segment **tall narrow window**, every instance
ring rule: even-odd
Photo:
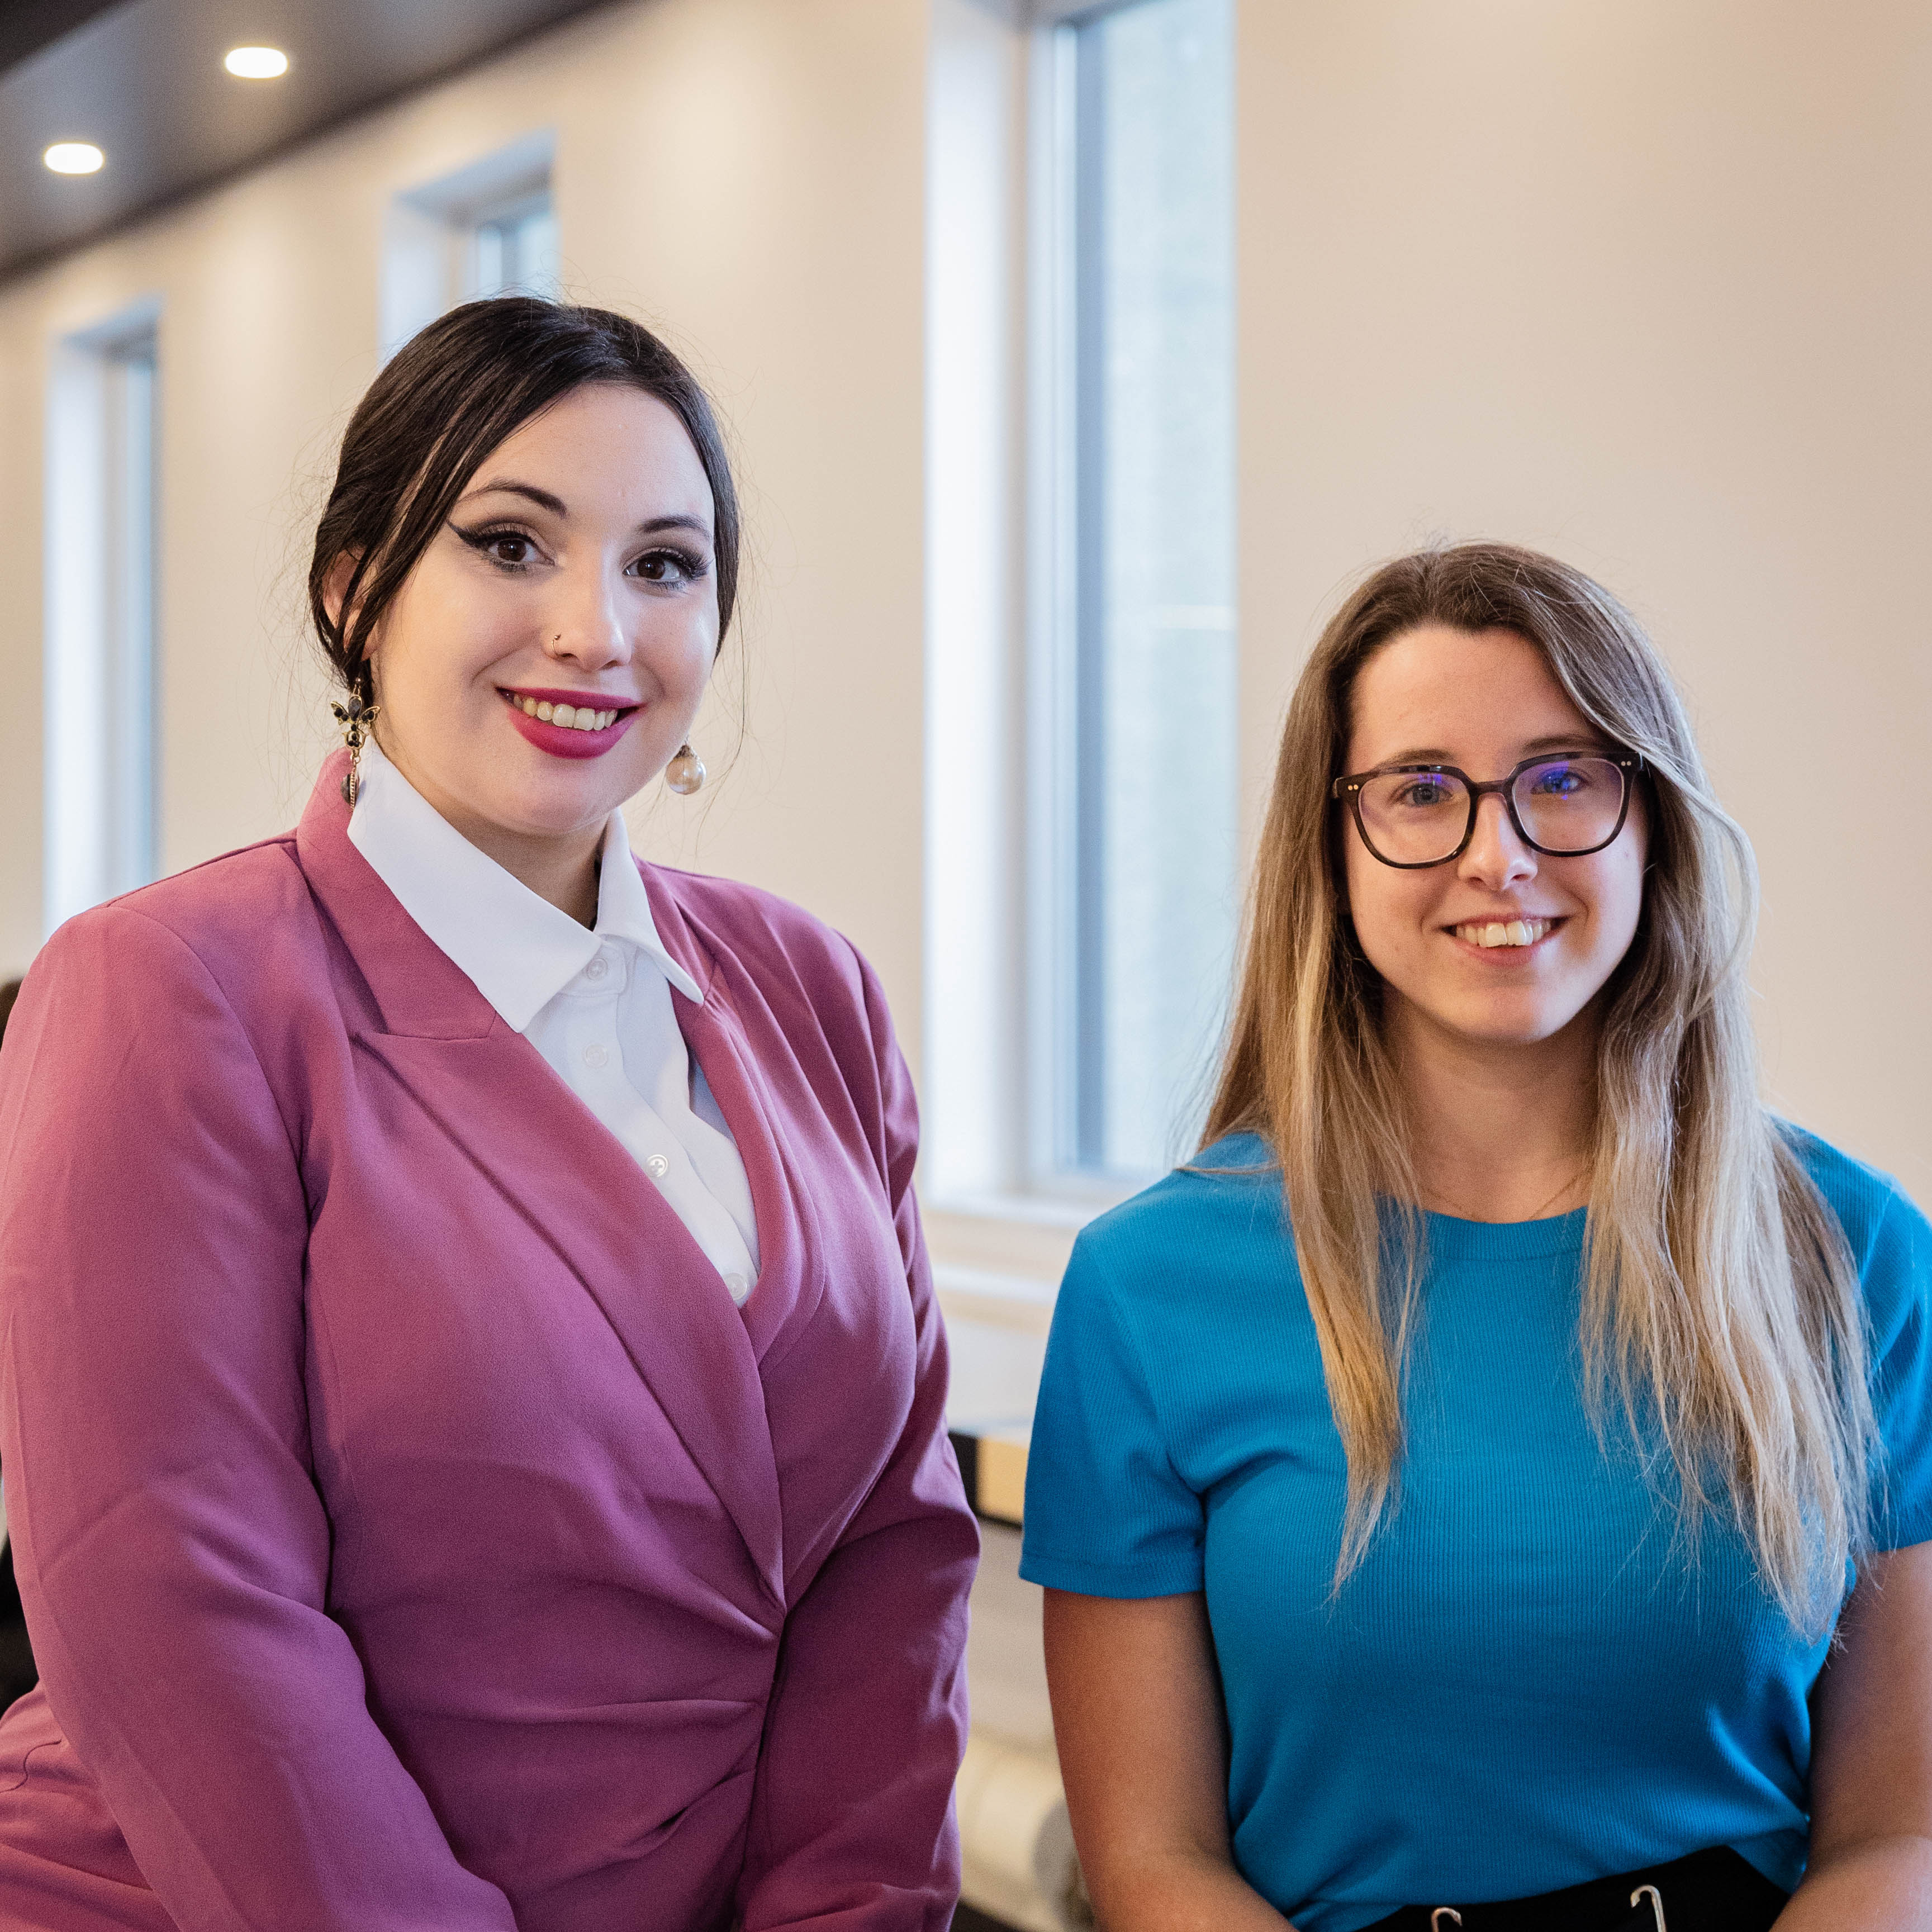
[[[46,910],[48,927],[103,899],[151,880],[157,874],[156,329],[150,309],[59,344],[50,392],[46,646]]]
[[[1132,1180],[1160,1170],[1183,1148],[1223,1016],[1237,920],[1236,683],[1234,538],[1232,22],[1231,0],[1141,0],[1058,29],[1054,52],[1058,129],[1060,457],[1056,766],[1063,774],[1055,843],[1054,1166],[1061,1173]]]
[[[547,178],[542,187],[478,211],[471,227],[472,259],[467,295],[473,297],[508,292],[556,293],[559,278],[556,224]]]
[[[524,138],[446,176],[404,190],[391,203],[383,262],[381,328],[385,357],[446,310],[463,301],[516,292],[554,296],[561,286],[559,233],[550,186],[554,137],[545,131]]]

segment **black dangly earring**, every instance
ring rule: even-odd
[[[667,766],[664,777],[670,790],[682,796],[694,794],[702,787],[706,776],[705,766],[686,740]]]
[[[349,755],[349,766],[342,782],[341,791],[345,802],[353,809],[360,790],[360,755],[380,707],[372,703],[365,703],[359,689],[352,689],[346,704],[338,702],[332,704],[332,712],[342,728]]]

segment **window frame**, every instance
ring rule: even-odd
[[[379,347],[383,362],[429,321],[480,292],[480,230],[532,206],[539,196],[548,202],[554,221],[559,215],[555,188],[556,130],[547,128],[509,141],[452,170],[397,188],[390,196],[385,224],[380,298]]]
[[[48,933],[72,915],[160,875],[160,805],[162,612],[160,599],[161,305],[148,297],[52,344],[46,406],[44,638],[44,927]]]
[[[1105,1207],[1128,1196],[1152,1176],[1124,1175],[1088,1156],[1106,1136],[1105,1056],[1092,1043],[1106,1010],[1107,951],[1103,884],[1105,646],[1106,636],[1105,493],[1110,471],[1101,424],[1106,405],[1105,304],[1090,298],[1105,274],[1104,230],[1086,211],[1105,206],[1096,178],[1105,158],[1098,142],[1082,140],[1083,124],[1099,118],[1096,82],[1083,73],[1079,36],[1110,16],[1134,10],[1148,0],[1036,0],[1032,17],[1034,76],[1029,113],[1028,442],[1027,700],[1029,786],[1026,889],[1028,1125],[1023,1168],[1028,1192]]]
[[[1064,646],[1078,612],[1073,341],[1072,31],[1142,2],[934,0],[928,146],[926,996],[920,1063],[926,1117],[921,1184],[950,1248],[1002,1268],[1020,1252],[1040,1252],[1144,1184],[1144,1178],[1094,1171],[1066,1160],[1066,1101],[1072,1067],[1071,910],[1064,886],[1078,802],[1065,747],[1078,659]]]

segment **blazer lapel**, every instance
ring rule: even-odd
[[[782,1128],[788,1122],[796,1129],[796,1108],[788,1110],[747,1033],[746,1018],[734,1006],[730,974],[661,874],[640,864],[661,942],[700,985],[705,997],[698,1006],[674,994],[674,1005],[689,1049],[704,1071],[746,1166],[759,1235],[759,1281],[741,1312],[756,1358],[761,1363],[781,1333],[809,1317],[824,1288],[820,1262],[824,1251],[808,1176],[798,1172]]]
[[[791,1168],[772,1123],[783,1118],[739,1020],[715,980],[701,1007],[676,1002],[688,1046],[701,1064],[746,1166],[759,1234],[760,1267],[758,1284],[740,1312],[754,1359],[762,1364],[776,1337],[797,1319],[808,1318],[824,1285],[817,1265],[822,1246],[814,1238],[810,1187]]]
[[[339,753],[328,762],[297,830],[298,851],[305,875],[368,989],[380,1020],[352,1030],[361,1048],[394,1076],[583,1283],[740,1533],[760,1579],[776,1604],[784,1603],[782,1520],[776,1466],[755,1355],[744,1324],[702,1251],[627,1151],[414,922],[347,839]]]

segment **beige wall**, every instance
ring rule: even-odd
[[[1240,10],[1242,620],[1251,824],[1293,672],[1342,583],[1366,562],[1433,534],[1497,534],[1552,548],[1604,576],[1649,620],[1688,686],[1722,789],[1759,844],[1768,907],[1756,974],[1774,1094],[1793,1113],[1932,1193],[1932,1042],[1922,992],[1932,932],[1910,778],[1849,789],[1856,772],[1900,768],[1932,732],[1932,660],[1913,572],[1932,469],[1932,364],[1924,346],[1932,203],[1932,16],[1906,0],[1837,10],[1682,0],[1244,0]],[[922,0],[640,0],[603,12],[0,291],[0,518],[10,551],[0,648],[10,700],[0,718],[0,969],[24,964],[40,936],[40,443],[49,343],[151,292],[164,299],[164,860],[176,867],[286,824],[305,791],[325,718],[294,620],[302,530],[344,414],[375,368],[382,218],[389,197],[544,124],[557,129],[556,196],[572,286],[661,320],[712,381],[736,436],[757,556],[731,672],[748,676],[751,739],[735,772],[700,802],[647,808],[645,849],[770,884],[841,924],[877,959],[916,1053],[922,980],[922,196],[927,10]],[[704,744],[716,770],[735,732],[714,716]]]
[[[345,414],[375,371],[382,220],[390,197],[547,124],[557,130],[555,186],[567,278],[574,290],[658,321],[714,386],[739,454],[754,548],[743,626],[700,742],[715,771],[730,761],[736,699],[748,683],[751,739],[729,782],[703,800],[640,808],[646,849],[772,885],[837,922],[876,958],[916,1047],[920,987],[924,8],[917,0],[655,0],[602,12],[0,291],[0,512],[13,560],[0,609],[0,658],[11,700],[0,716],[0,970],[24,966],[40,939],[40,444],[49,344],[149,293],[162,298],[163,862],[172,870],[290,823],[325,742],[326,702],[298,631],[302,544]]]
[[[1914,768],[1932,740],[1932,658],[1921,567],[1932,487],[1932,14],[1916,0],[1876,0],[1851,8],[1693,0],[1244,0],[1240,82],[1242,618],[1250,800],[1258,802],[1284,696],[1313,633],[1360,566],[1435,535],[1501,536],[1552,549],[1600,576],[1648,622],[1688,688],[1720,791],[1757,845],[1766,908],[1754,971],[1772,1096],[1789,1112],[1931,1195],[1931,856]]]

